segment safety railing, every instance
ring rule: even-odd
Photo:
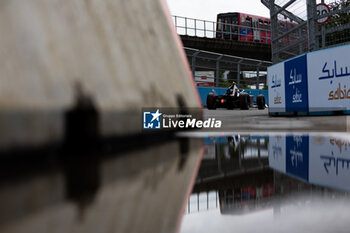
[[[271,33],[269,28],[264,28],[267,26],[263,24],[263,28],[259,28],[253,27],[234,24],[222,23],[216,23],[218,22],[204,20],[185,17],[177,16],[173,16],[173,20],[176,30],[179,35],[183,35],[200,37],[221,39],[228,40],[234,40],[252,42],[271,44]]]
[[[185,47],[184,49],[188,59],[195,82],[197,86],[222,87],[227,87],[231,85],[234,80],[240,89],[246,89],[255,86],[255,89],[262,89],[266,84],[266,75],[267,67],[271,65],[272,63],[268,61],[258,60],[211,52]]]
[[[219,204],[218,193],[217,191],[206,191],[208,192],[196,193],[191,194],[188,200],[186,214],[197,213],[203,211],[213,210],[219,208]]]
[[[273,40],[271,41],[272,57],[273,63],[277,63],[304,53],[341,45],[350,43],[350,10],[349,1],[319,0],[260,0],[266,7],[270,9],[271,21],[271,31]]]

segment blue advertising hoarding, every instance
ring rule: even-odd
[[[275,135],[269,137],[269,146],[268,150],[269,154],[269,166],[275,170],[299,179],[309,183],[338,189],[350,191],[350,140],[342,137],[310,135],[301,135],[296,134],[292,135]]]
[[[304,55],[291,60],[284,63],[285,90],[286,101],[286,112],[308,112],[308,95],[307,72],[307,57],[308,56]]]
[[[350,114],[350,45],[346,45],[318,51],[305,54],[289,60],[276,64],[268,68],[268,85],[270,98],[269,105],[269,114],[282,113],[306,113],[311,115],[326,114],[339,114],[339,110],[346,114]]]
[[[309,180],[308,173],[309,175],[309,160],[308,156],[309,152],[309,137],[307,136],[303,136],[296,135],[292,136],[287,136],[286,139],[286,172],[307,181]]]

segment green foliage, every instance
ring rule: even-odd
[[[345,12],[341,12],[332,16],[331,17],[325,26],[327,29],[336,27],[350,23],[350,16],[349,11],[343,11]],[[340,9],[344,9],[344,8],[349,6],[350,5],[350,1],[348,0],[342,0],[338,1],[335,1],[327,5],[330,7],[331,11],[339,10]]]
[[[249,86],[246,84],[241,84],[240,87],[240,89],[251,89],[250,86]]]
[[[324,25],[325,29],[333,29],[341,28],[341,27],[350,23],[350,13],[349,11],[345,11],[334,15],[330,17],[330,18],[326,24]],[[327,34],[325,40],[326,38],[326,46],[328,46],[342,43],[349,42],[350,40],[350,29],[344,29],[342,30],[338,30],[334,32],[330,33]],[[346,7],[350,6],[350,0],[339,0],[333,2],[329,4],[328,5],[332,11],[336,10],[343,9]],[[320,31],[321,29],[322,25],[318,25]],[[319,40],[320,44],[321,42],[321,37]]]
[[[240,87],[238,88],[243,89],[250,89],[250,87],[248,85],[246,80],[244,80],[246,79],[241,76]]]
[[[219,79],[219,87],[222,87],[227,88],[231,85],[230,84],[228,80],[221,77]]]

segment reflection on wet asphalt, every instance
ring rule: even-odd
[[[0,190],[0,232],[12,233],[37,232],[148,232],[233,232],[349,232],[350,204],[350,141],[346,133],[322,135],[316,133],[304,134],[266,133],[252,134],[200,132],[184,132],[154,145],[138,147],[149,143],[138,140],[136,147],[116,143],[113,139],[97,145],[99,154],[92,150],[77,154],[72,152],[69,157],[60,155],[61,151],[46,157],[32,157],[19,163],[10,159],[7,164],[1,163]]]
[[[103,144],[106,150],[99,149],[99,154],[92,158],[93,152],[88,156],[74,154],[69,162],[66,157],[62,162],[59,155],[40,160],[35,160],[36,164],[23,164],[28,169],[24,174],[17,168],[22,164],[12,160],[8,161],[5,165],[1,163],[0,190],[0,232],[8,233],[47,232],[79,232],[83,233],[92,232],[166,232],[174,232],[179,228],[182,210],[185,206],[185,201],[190,189],[201,158],[202,143],[200,139],[181,138],[170,140],[151,146],[139,148],[141,141],[137,141],[138,144],[131,148],[114,151],[113,146],[119,149],[123,146]],[[41,168],[39,174],[37,167]],[[57,166],[51,167],[52,163]]]
[[[262,135],[240,134],[209,134],[199,133],[190,136],[203,137],[204,143],[204,153],[201,165],[191,195],[188,199],[187,207],[181,227],[180,233],[195,232],[349,232],[350,202],[350,142],[346,134],[331,136],[312,134],[285,134],[281,133]]]
[[[221,129],[209,129],[210,131],[225,132],[260,132],[264,133],[273,132],[342,132],[350,131],[350,117],[346,115],[328,116],[313,116],[281,117],[270,117],[268,114],[268,109],[262,110],[258,110],[253,108],[247,111],[228,110],[224,109],[210,110],[204,109],[204,118],[214,118],[223,122],[223,125]]]

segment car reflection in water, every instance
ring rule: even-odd
[[[256,136],[234,135],[232,136],[205,138],[205,152],[192,194],[188,200],[187,213],[184,217],[181,232],[258,232],[262,231],[277,232],[349,232],[350,202],[350,141],[345,138],[324,136],[306,135],[288,135]]]

